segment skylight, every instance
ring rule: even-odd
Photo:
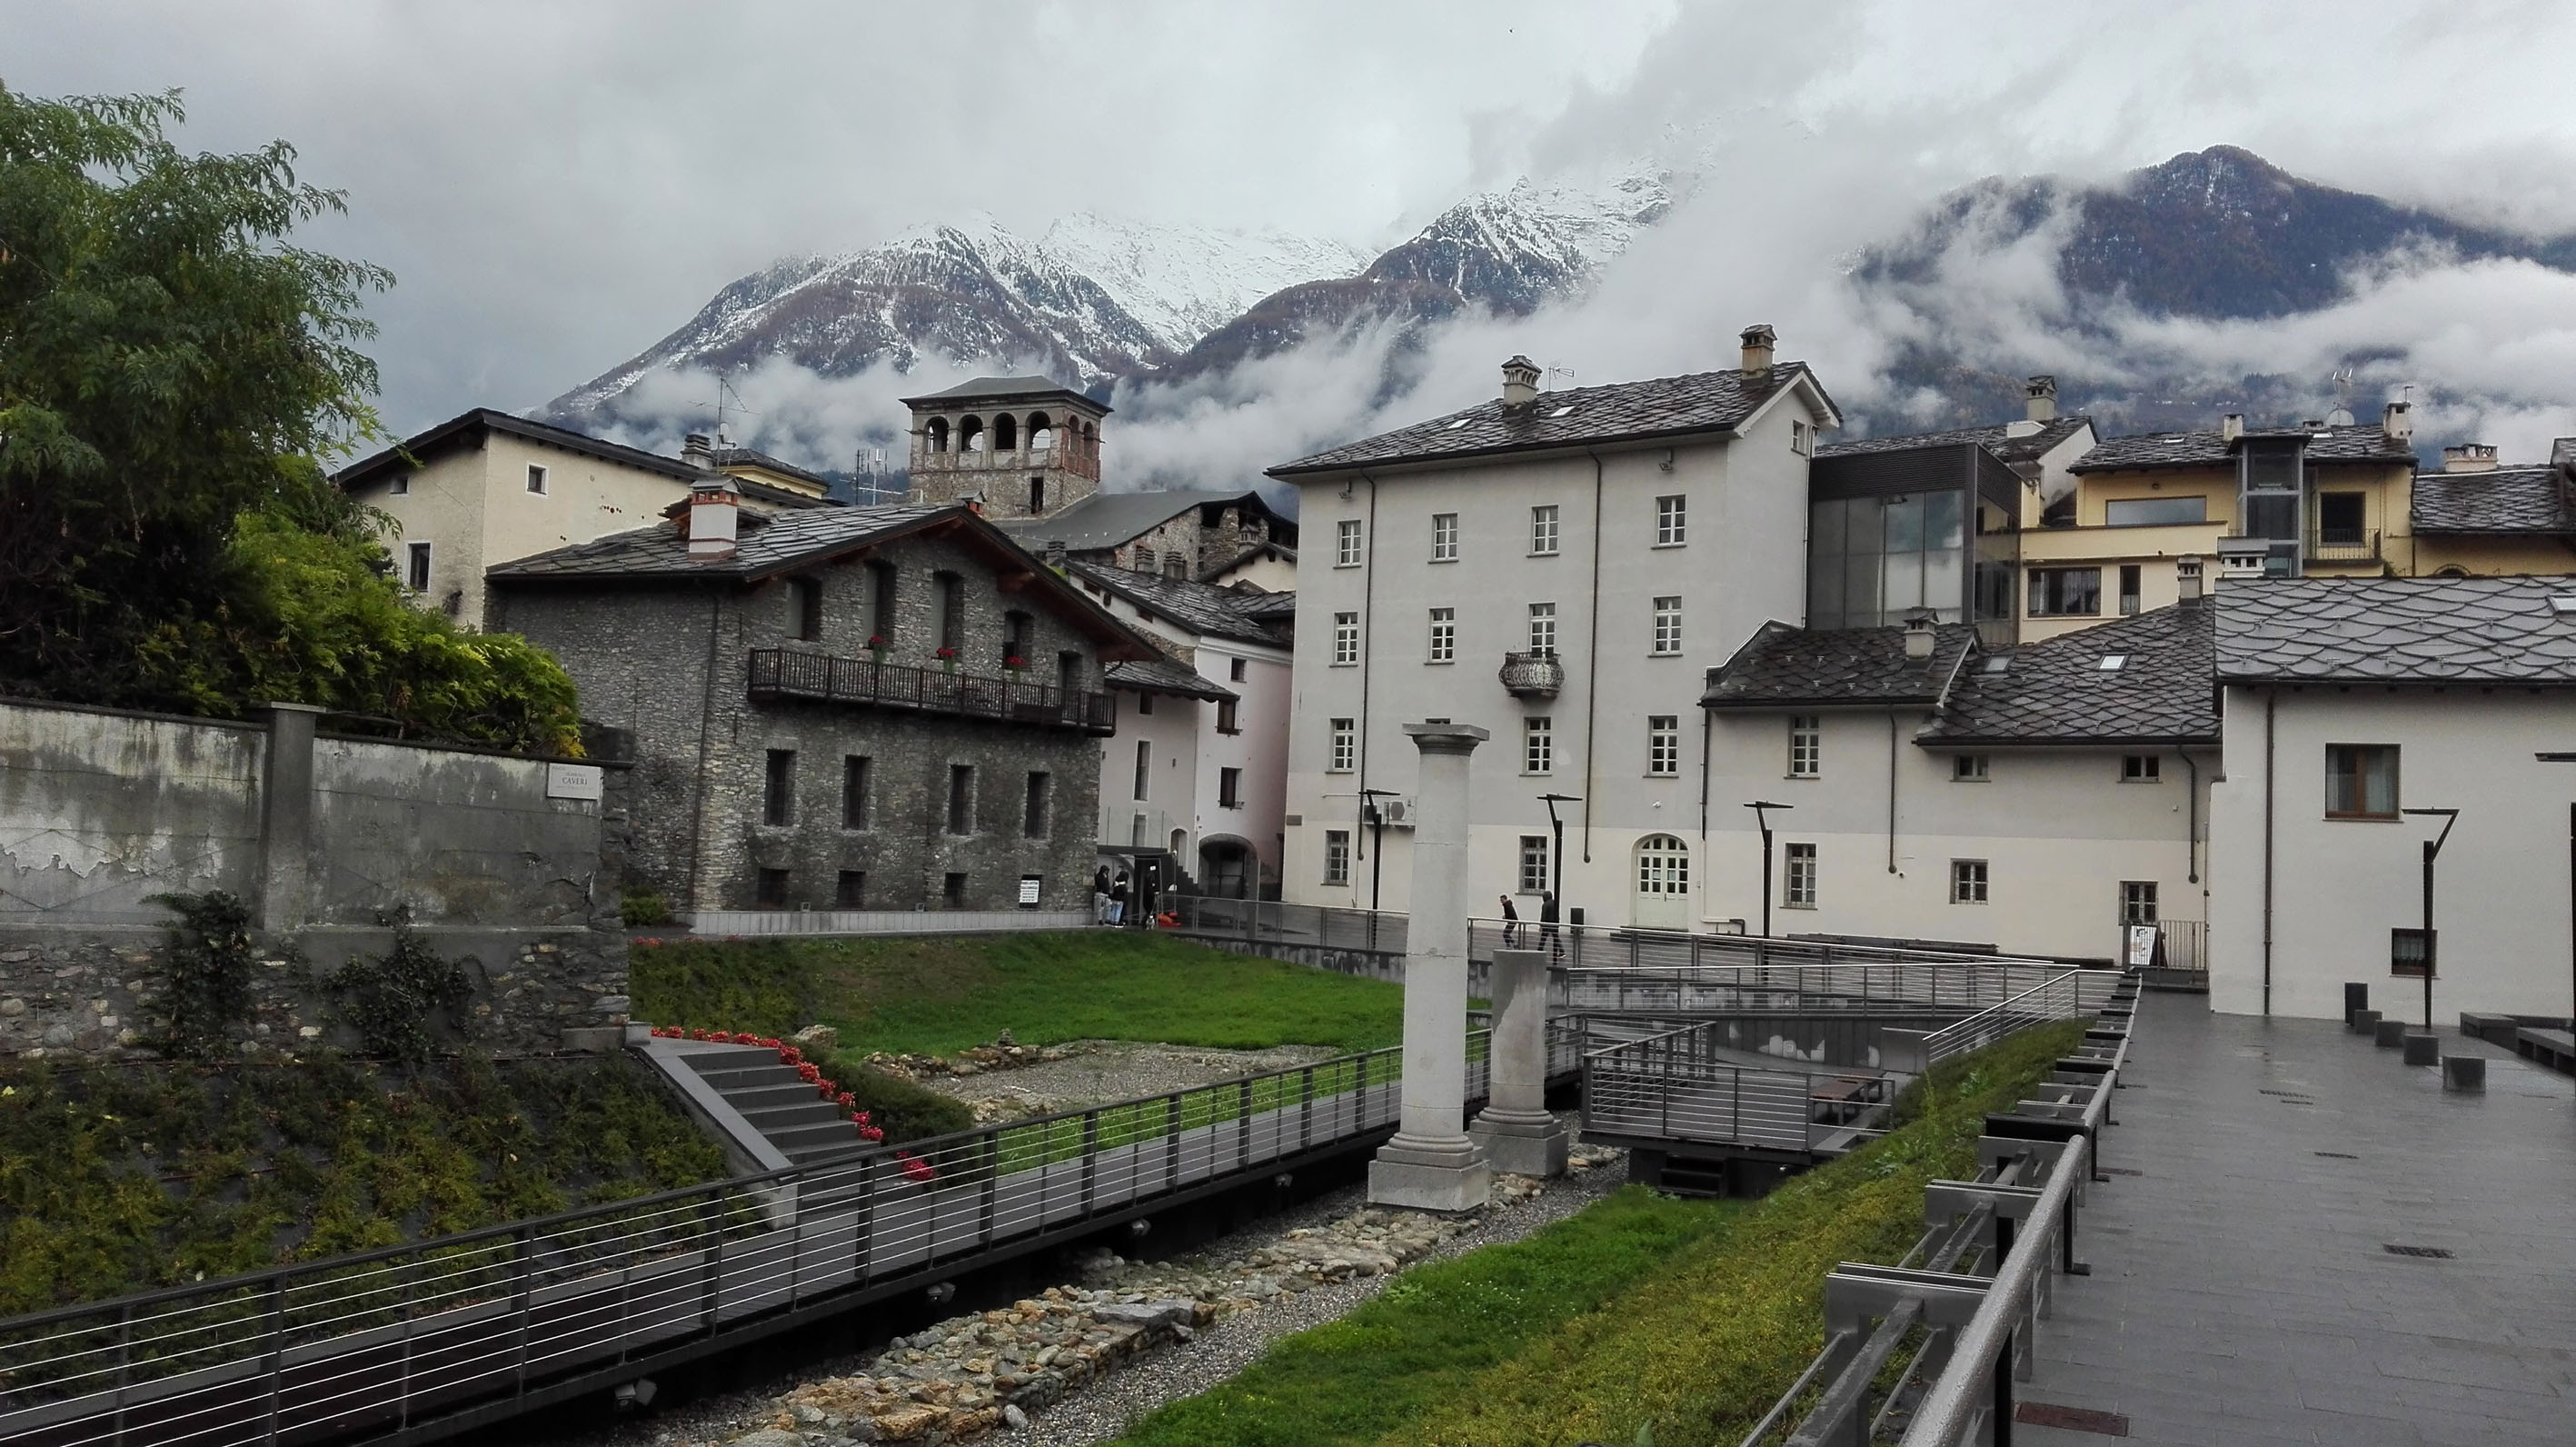
[[[1570,415],[1575,409],[1573,405],[1569,404],[1555,409],[1549,414],[1551,418],[1561,418]]]
[[[2124,668],[2126,660],[2126,654],[2111,654],[2102,657],[2097,666],[2099,671],[2111,672],[2120,670]]]
[[[2009,655],[1991,655],[1983,660],[1983,672],[1990,674],[2000,674],[2008,671],[2012,660]]]
[[[2566,595],[2553,595],[2550,600],[2553,613],[2561,617],[2576,615],[2576,596]]]
[[[1461,417],[1448,424],[1448,430],[1457,430],[1470,424],[1475,419],[1472,417]]]

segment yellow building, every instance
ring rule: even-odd
[[[2553,446],[2551,463],[2499,467],[2493,446],[2471,444],[2444,448],[2444,470],[2419,474],[2414,481],[2411,513],[2414,539],[2413,569],[2417,574],[2455,577],[2576,574],[2576,439],[2559,439]]]
[[[422,602],[478,626],[485,615],[484,570],[533,554],[649,525],[686,498],[696,480],[718,474],[733,478],[743,505],[761,511],[832,505],[826,479],[749,449],[710,450],[704,438],[692,436],[682,458],[665,457],[490,409],[476,409],[344,469],[335,479],[346,492],[394,519],[384,540],[403,582]]]
[[[2106,438],[2069,468],[2077,486],[2022,538],[2023,583],[2020,637],[2028,643],[2118,616],[2169,606],[2180,597],[2175,562],[2183,556],[2217,560],[2221,575],[2378,576],[2416,571],[2412,499],[2416,465],[2409,408],[2392,402],[2376,424],[2249,430],[2232,414],[2216,430]]]

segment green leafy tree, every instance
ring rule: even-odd
[[[285,141],[239,155],[184,154],[166,133],[184,117],[176,95],[31,99],[0,86],[0,688],[92,702],[230,714],[270,698],[392,719],[419,731],[578,751],[572,686],[551,658],[516,638],[477,636],[402,603],[375,531],[382,519],[350,502],[326,477],[321,461],[382,435],[371,404],[378,373],[358,344],[374,334],[361,302],[392,281],[382,268],[316,253],[286,240],[298,225],[343,209],[343,195],[300,182]]]

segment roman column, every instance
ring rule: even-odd
[[[1434,721],[1404,726],[1419,749],[1403,1023],[1404,1070],[1398,1133],[1378,1152],[1370,1167],[1368,1197],[1372,1204],[1450,1211],[1479,1207],[1489,1199],[1492,1172],[1465,1130],[1465,1021],[1467,992],[1467,885],[1470,760],[1474,748],[1491,736],[1484,728]]]
[[[1494,1170],[1539,1177],[1555,1177],[1565,1172],[1569,1144],[1564,1125],[1545,1107],[1548,956],[1543,950],[1496,950],[1493,961],[1490,987],[1493,1021],[1490,1037],[1488,1103],[1469,1131]]]

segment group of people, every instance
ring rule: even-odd
[[[1123,923],[1133,890],[1129,874],[1122,868],[1113,876],[1105,864],[1095,871],[1094,888],[1095,912],[1098,923],[1106,925],[1119,925]]]
[[[1562,959],[1564,951],[1558,928],[1559,914],[1557,899],[1552,891],[1542,892],[1539,920],[1539,938],[1554,958]],[[1527,937],[1525,927],[1520,920],[1512,896],[1498,895],[1506,948],[1523,948]]]

